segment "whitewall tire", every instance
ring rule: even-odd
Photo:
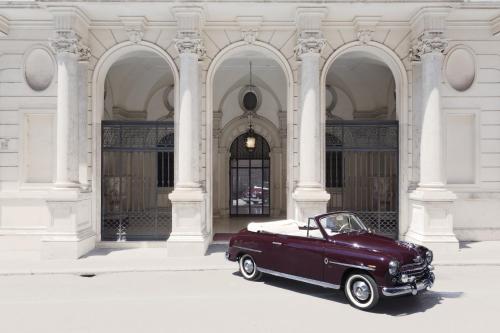
[[[368,310],[374,307],[378,303],[379,299],[379,293],[378,288],[376,283],[371,276],[365,274],[355,273],[349,276],[347,280],[344,288],[345,294],[351,305],[359,309]]]
[[[239,263],[240,272],[246,280],[257,280],[261,277],[261,273],[258,269],[256,264],[254,260],[250,255],[247,254],[240,256]]]

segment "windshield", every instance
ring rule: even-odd
[[[327,215],[320,218],[319,221],[321,225],[328,235],[331,236],[341,233],[356,231],[364,231],[368,230],[367,228],[358,217],[352,214],[346,213],[335,213],[333,214]]]

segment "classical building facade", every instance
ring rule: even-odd
[[[250,219],[304,218],[329,210],[355,210],[375,232],[427,245],[436,250],[458,251],[458,241],[500,240],[500,1],[300,1],[63,1],[0,1],[0,250],[38,250],[44,258],[78,258],[97,246],[133,246],[165,244],[169,256],[203,255],[213,239],[235,231]]]

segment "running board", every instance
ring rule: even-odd
[[[262,268],[258,268],[259,271],[263,273],[279,277],[281,277],[289,279],[306,283],[319,286],[326,288],[336,289],[340,289],[340,286],[338,285],[325,282],[307,278],[305,278],[294,275],[283,273],[267,269]]]

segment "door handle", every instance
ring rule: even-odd
[[[272,244],[275,245],[281,246],[283,244],[281,242],[277,242],[273,241]]]

